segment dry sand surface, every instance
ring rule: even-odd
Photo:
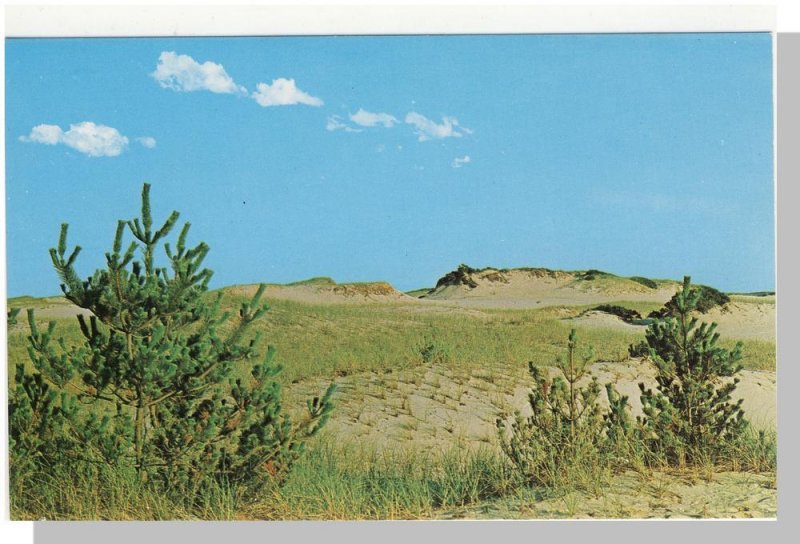
[[[541,269],[499,271],[490,269],[470,276],[477,286],[472,288],[466,285],[444,285],[424,297],[428,300],[446,300],[460,305],[497,308],[533,308],[557,305],[579,305],[596,304],[622,300],[656,302],[664,303],[672,297],[678,286],[677,282],[654,289],[625,278],[600,278],[589,281],[580,280],[574,273]]]
[[[600,311],[590,311],[576,317],[564,319],[564,321],[582,327],[605,329],[610,329],[632,331],[645,331],[646,325],[637,325],[628,323],[615,315]]]
[[[601,495],[583,491],[575,491],[560,497],[542,497],[529,500],[493,501],[474,506],[453,509],[442,514],[444,519],[600,519],[604,518],[627,519],[767,518],[777,518],[777,501],[775,474],[756,474],[731,472],[708,474],[678,473],[672,474],[658,473],[645,475],[633,472],[616,475],[610,487],[603,489]]]
[[[732,301],[723,307],[714,308],[704,316],[700,316],[703,321],[717,322],[718,326],[717,330],[723,337],[744,338],[775,339],[776,323],[776,306],[774,302],[774,297],[765,301],[760,297],[735,297]]]
[[[313,283],[293,285],[268,285],[264,293],[264,300],[275,299],[287,300],[309,304],[334,304],[338,303],[349,304],[399,302],[416,302],[415,298],[398,291],[387,282],[380,282],[357,284],[337,284],[332,283]],[[247,285],[230,288],[229,292],[238,295],[251,296],[257,291],[258,285]]]
[[[514,376],[475,370],[469,373],[460,373],[438,366],[433,366],[380,374],[368,373],[337,378],[336,409],[326,429],[342,439],[368,443],[379,449],[413,448],[421,451],[444,450],[453,446],[468,447],[497,447],[495,419],[518,410],[528,415],[527,395],[530,387],[530,379],[524,369],[518,369]],[[775,430],[777,403],[777,386],[774,372],[745,370],[739,373],[740,382],[733,396],[734,400],[743,399],[743,409],[756,429]],[[647,361],[632,359],[622,363],[599,362],[591,366],[591,371],[601,384],[612,383],[621,394],[628,396],[633,416],[642,415],[638,385],[641,381],[649,388],[656,387],[654,366]],[[302,398],[319,394],[330,380],[315,379],[292,385],[286,393]],[[607,407],[607,399],[603,391],[599,402]]]
[[[722,307],[717,307],[704,314],[696,314],[700,322],[717,323],[717,330],[723,338],[746,339],[775,340],[776,334],[776,322],[775,303],[752,301],[733,301]],[[577,317],[564,320],[582,327],[636,331],[644,331],[646,326],[627,323],[615,315],[599,311],[591,311]]]
[[[49,297],[37,300],[35,311],[35,317],[38,319],[53,319],[73,317],[79,315],[91,315],[90,311],[77,306],[62,297]],[[26,310],[27,306],[24,303],[13,306],[22,308],[17,318],[17,323],[16,327],[28,328]]]
[[[368,373],[336,378],[339,388],[334,400],[336,407],[324,432],[340,443],[358,444],[382,451],[404,451],[427,454],[458,448],[464,450],[499,449],[495,420],[517,410],[529,414],[527,402],[530,380],[523,368],[500,376],[486,371],[457,372],[441,367],[433,366],[386,373]],[[699,475],[683,473],[646,475],[630,472],[615,477],[612,486],[598,494],[580,490],[558,498],[537,497],[529,500],[487,502],[476,506],[451,510],[436,516],[447,518],[681,518],[775,517],[778,509],[775,474],[728,473]],[[744,398],[743,409],[756,429],[775,430],[776,412],[776,381],[774,372],[742,371],[734,399]],[[655,387],[655,371],[649,362],[633,359],[623,363],[596,363],[590,368],[601,384],[612,382],[620,393],[628,396],[633,415],[641,414],[638,382]],[[327,386],[328,380],[316,379],[294,384],[287,388],[287,406],[299,406],[302,399],[318,394]],[[608,405],[604,391],[599,402]]]

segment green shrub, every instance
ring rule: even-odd
[[[652,360],[657,369],[657,390],[653,391],[640,384],[644,416],[640,420],[649,446],[672,463],[694,463],[718,459],[726,446],[739,440],[748,426],[741,408],[742,400],[731,402],[731,395],[739,381],[736,375],[741,369],[741,342],[730,350],[716,346],[720,336],[716,331],[716,324],[698,324],[698,319],[689,315],[697,309],[704,290],[692,288],[688,275],[681,290],[671,300],[676,316],[657,320],[648,327],[646,338]],[[724,383],[720,378],[733,378]]]
[[[601,277],[611,277],[614,275],[600,270],[594,269],[590,269],[582,272],[577,273],[577,279],[581,280],[588,281],[594,280]]]
[[[528,396],[531,415],[525,418],[519,412],[515,413],[510,428],[501,417],[496,421],[502,450],[519,472],[531,483],[549,488],[557,488],[574,484],[584,475],[601,470],[608,465],[609,440],[616,443],[631,434],[631,423],[627,411],[627,398],[619,396],[611,385],[606,386],[610,402],[610,411],[603,413],[598,402],[601,389],[594,376],[587,385],[579,386],[577,382],[589,374],[588,367],[593,358],[591,347],[581,356],[577,355],[577,337],[574,328],[569,335],[566,358],[556,360],[560,374],[550,379],[531,362],[528,369],[535,383]]]
[[[650,357],[650,348],[648,343],[644,340],[634,344],[630,344],[628,348],[628,353],[630,357]]]
[[[631,280],[652,289],[658,289],[658,284],[654,281],[645,277],[636,276],[628,278]]]
[[[461,264],[456,270],[448,273],[437,281],[436,288],[437,288],[449,285],[465,285],[471,288],[475,288],[479,285],[472,279],[471,275],[480,271],[465,264]]]
[[[213,299],[205,296],[211,271],[201,267],[209,248],[202,242],[192,248],[185,246],[190,224],[184,226],[173,249],[168,242],[163,245],[169,266],[156,265],[155,251],[177,222],[178,212],[173,212],[160,229],[152,230],[148,184],[143,185],[141,218],[118,222],[112,251],[106,254],[107,266],[82,281],[73,267],[81,247],[67,254],[67,225],[62,225],[58,247],[49,251],[67,300],[92,312],[90,319],[78,314],[82,344],[69,348],[63,338],[55,338],[55,321],[45,331],[39,330],[30,309],[29,355],[36,372],[29,375],[19,366],[9,408],[13,477],[18,478],[22,470],[74,470],[80,462],[132,468],[142,482],[193,505],[220,486],[232,489],[242,498],[258,493],[265,485],[279,485],[302,452],[306,440],[318,432],[330,416],[333,385],[322,396],[308,401],[308,415],[294,422],[282,411],[281,388],[275,377],[280,371],[271,346],[260,363],[255,361],[258,336],[247,337],[251,324],[262,317],[269,307],[259,303],[264,287],[240,307],[236,320],[220,310],[221,295]],[[123,239],[127,229],[135,238],[123,252]]]
[[[730,296],[711,287],[699,285],[701,286],[692,286],[693,296],[697,299],[692,310],[705,314],[713,308],[717,306],[723,306],[730,301]],[[661,309],[652,312],[647,316],[650,318],[657,318],[674,317],[678,315],[680,311],[677,306],[677,298],[680,292],[674,295]]]
[[[452,360],[452,350],[443,342],[432,336],[427,336],[415,345],[414,351],[416,356],[423,365],[444,364],[449,364]]]
[[[624,321],[628,323],[642,319],[641,314],[635,310],[616,305],[609,305],[600,305],[588,311],[598,311],[618,316]]]

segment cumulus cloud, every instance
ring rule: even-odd
[[[455,168],[461,168],[463,165],[471,162],[471,159],[469,155],[466,155],[462,158],[455,158],[452,162],[452,167]]]
[[[155,138],[147,136],[143,136],[145,137],[140,137],[136,138],[136,141],[146,148],[151,149],[155,148],[157,143]]]
[[[21,141],[39,143],[49,145],[63,144],[91,157],[114,156],[121,154],[129,142],[128,138],[119,133],[117,129],[104,125],[98,125],[92,122],[83,122],[76,124],[71,124],[69,130],[63,131],[59,126],[43,124],[33,127],[29,135],[21,137]]]
[[[460,126],[458,120],[453,117],[443,117],[441,125],[416,112],[409,112],[405,118],[405,123],[413,125],[416,133],[420,142],[435,139],[440,139],[452,137],[460,137],[466,134],[472,134],[471,130]]]
[[[63,131],[59,126],[53,125],[42,124],[34,127],[29,135],[20,137],[21,141],[28,141],[50,145],[54,145],[60,142],[63,135]]]
[[[342,118],[337,115],[332,115],[327,118],[326,126],[326,130],[331,131],[342,130],[346,132],[362,132],[362,130],[354,128],[342,122]]]
[[[393,127],[398,121],[395,117],[387,113],[375,113],[367,111],[363,109],[359,109],[356,113],[349,116],[350,120],[358,125],[368,127],[372,127],[379,124],[387,128]]]
[[[324,103],[321,99],[310,95],[297,87],[294,79],[279,78],[274,80],[271,85],[264,83],[258,83],[256,91],[251,96],[257,103],[263,107],[291,105],[301,104],[318,107],[323,105]]]
[[[232,78],[228,75],[222,65],[209,61],[200,64],[188,55],[179,55],[172,51],[165,51],[160,54],[158,64],[155,71],[150,75],[163,87],[178,91],[209,91],[215,93],[247,93],[246,89],[236,84]]]

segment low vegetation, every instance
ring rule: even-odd
[[[629,278],[631,280],[652,289],[658,289],[658,284],[651,279],[639,276],[634,276]]]
[[[712,287],[700,285],[692,287],[692,296],[696,298],[693,311],[705,314],[714,307],[723,306],[731,301],[730,296]],[[651,312],[647,317],[654,318],[676,317],[680,313],[678,297],[680,292],[674,295],[661,309]]]
[[[265,286],[260,287],[253,299],[240,305],[236,321],[220,309],[220,295],[210,300],[203,296],[212,272],[201,265],[209,249],[203,242],[192,248],[185,246],[190,224],[184,226],[173,249],[164,243],[169,268],[156,266],[155,251],[179,219],[175,211],[158,230],[152,230],[148,184],[144,184],[141,218],[119,222],[112,251],[106,254],[107,267],[96,271],[87,281],[81,280],[73,267],[81,248],[67,252],[67,225],[62,225],[58,247],[49,251],[65,295],[74,305],[91,311],[91,317],[77,316],[81,337],[73,347],[57,336],[55,321],[41,331],[30,309],[28,351],[34,372],[18,363],[9,403],[10,467],[12,490],[19,491],[26,481],[69,477],[80,474],[129,480],[135,476],[150,492],[183,501],[186,508],[206,508],[222,493],[230,493],[235,501],[248,500],[270,486],[280,486],[303,451],[305,442],[319,431],[331,414],[333,385],[321,396],[309,400],[306,417],[294,422],[282,409],[280,384],[273,378],[281,371],[270,348],[259,363],[249,328],[269,309],[259,302]],[[135,239],[123,252],[123,237],[127,229]]]
[[[659,474],[677,471],[707,475],[723,470],[775,473],[775,433],[753,431],[740,405],[730,400],[741,369],[775,369],[775,347],[773,341],[720,339],[713,326],[699,324],[692,313],[724,302],[718,291],[692,286],[688,280],[648,329],[569,327],[570,319],[590,310],[608,312],[632,323],[661,303],[622,300],[599,306],[554,306],[535,309],[474,309],[387,301],[380,304],[310,304],[280,299],[261,304],[262,288],[206,291],[209,274],[200,266],[207,247],[186,247],[187,226],[167,251],[167,270],[156,265],[154,247],[165,239],[178,217],[153,231],[146,186],[140,219],[120,224],[107,266],[86,281],[78,279],[73,267],[78,251],[67,252],[66,227],[51,257],[64,285],[65,298],[10,300],[8,358],[16,369],[10,384],[11,483],[12,517],[19,519],[403,519],[447,516],[454,510],[504,502],[568,501],[575,490],[599,498],[619,476],[632,474],[651,486]],[[336,413],[334,388],[323,389],[304,406],[288,401],[308,398],[300,393],[285,395],[286,387],[307,387],[352,375],[374,375],[364,393],[392,410],[411,442],[422,425],[406,394],[430,391],[444,404],[459,406],[468,401],[457,377],[476,384],[469,395],[487,397],[520,380],[533,379],[524,412],[499,411],[496,436],[464,449],[454,437],[450,447],[423,451],[379,447],[336,435],[325,422]],[[627,361],[630,356],[641,357],[635,364],[656,365],[657,387],[639,389],[644,415],[632,417],[629,398],[590,376],[593,362]],[[89,309],[92,314],[44,319],[31,310],[25,325],[20,308],[71,308]],[[478,270],[462,265],[448,281],[466,285]],[[336,287],[330,278],[313,278],[292,286]],[[123,251],[122,234],[127,228],[138,242]],[[585,281],[613,275],[591,270],[582,274]],[[449,434],[454,430],[445,418],[432,420]],[[403,390],[393,375],[411,375]],[[266,339],[280,349],[281,366]],[[438,382],[444,373],[454,377],[449,383]],[[626,278],[653,289],[642,278]]]
[[[610,314],[615,315],[624,321],[630,323],[641,320],[642,316],[638,311],[617,305],[600,305],[591,309],[590,311],[597,311]]]
[[[579,381],[587,375],[587,365],[592,357],[591,348],[585,355],[579,356],[575,329],[569,334],[566,357],[557,361],[558,375],[550,377],[531,361],[528,367],[534,384],[528,395],[530,415],[524,417],[517,411],[510,425],[501,417],[497,423],[503,452],[527,481],[550,488],[595,481],[603,472],[635,467],[735,466],[754,470],[775,469],[775,441],[767,439],[766,434],[752,432],[741,406],[743,401],[731,402],[731,395],[739,382],[735,375],[741,371],[742,344],[738,343],[731,349],[719,347],[715,324],[700,323],[692,314],[696,312],[704,291],[692,288],[687,276],[682,288],[672,300],[677,316],[657,320],[648,327],[646,335],[648,358],[657,368],[657,387],[655,391],[639,384],[644,415],[633,421],[629,414],[626,397],[619,394],[610,383],[606,386],[607,408],[603,410],[598,402],[601,390],[595,377],[580,387]],[[645,346],[637,345],[632,351],[642,350]],[[724,383],[720,378],[733,378]]]
[[[546,488],[563,487],[586,481],[586,467],[601,467],[601,459],[606,440],[612,440],[618,433],[617,429],[621,423],[608,414],[603,415],[597,401],[602,389],[594,377],[587,385],[579,386],[578,382],[588,373],[587,367],[593,358],[591,348],[584,354],[578,354],[576,330],[572,330],[569,336],[566,356],[557,360],[558,375],[551,378],[535,364],[529,362],[529,372],[535,383],[528,396],[530,415],[524,418],[518,411],[509,426],[503,418],[498,419],[497,424],[502,450],[526,481]],[[611,388],[608,395],[615,395]]]
[[[741,406],[743,401],[731,402],[731,395],[739,381],[736,376],[741,370],[742,345],[737,343],[732,350],[718,346],[719,335],[714,324],[701,323],[691,313],[698,311],[701,303],[709,300],[709,290],[691,288],[690,279],[686,276],[682,289],[670,300],[675,316],[655,321],[647,330],[646,339],[650,349],[651,358],[658,370],[656,392],[640,384],[644,416],[640,421],[643,431],[643,437],[649,449],[663,456],[672,464],[694,463],[707,458],[714,464],[726,453],[729,445],[739,443],[749,426]],[[733,378],[723,384],[719,378]]]

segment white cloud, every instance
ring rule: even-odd
[[[156,70],[151,74],[162,87],[172,89],[176,91],[199,91],[204,90],[216,93],[239,93],[246,94],[247,90],[243,87],[237,85],[227,73],[222,65],[209,61],[200,64],[188,55],[179,55],[174,52],[163,51],[160,55]]]
[[[59,126],[53,125],[42,124],[33,127],[29,136],[24,136],[20,137],[20,140],[52,145],[59,143],[63,135],[63,132]]]
[[[273,81],[271,85],[264,83],[258,83],[256,91],[251,95],[254,100],[263,107],[290,105],[302,104],[317,107],[325,104],[321,99],[310,95],[299,89],[296,85],[294,79],[279,78]]]
[[[387,113],[377,113],[369,112],[363,109],[359,109],[355,114],[350,114],[349,118],[353,122],[361,126],[372,127],[380,124],[387,128],[393,127],[398,121],[395,117]]]
[[[455,158],[452,162],[452,164],[451,164],[453,168],[461,168],[463,165],[471,162],[471,159],[469,155],[466,155],[462,158]]]
[[[439,139],[451,137],[460,137],[466,134],[471,134],[472,130],[460,126],[458,120],[453,117],[443,117],[440,125],[422,115],[416,112],[409,112],[405,118],[405,123],[413,125],[416,133],[420,142],[432,139]]]
[[[149,136],[139,137],[135,140],[148,149],[152,149],[156,147],[157,143],[155,138]]]
[[[115,128],[104,125],[98,125],[92,122],[84,122],[70,125],[70,129],[65,132],[59,126],[42,124],[34,127],[29,135],[19,138],[23,141],[50,145],[63,144],[92,157],[109,156],[118,156],[125,148],[129,142],[128,138],[120,134]]]
[[[330,131],[343,130],[346,132],[362,132],[362,129],[356,129],[346,124],[341,121],[341,117],[337,115],[332,115],[327,118],[326,126],[326,130]]]

